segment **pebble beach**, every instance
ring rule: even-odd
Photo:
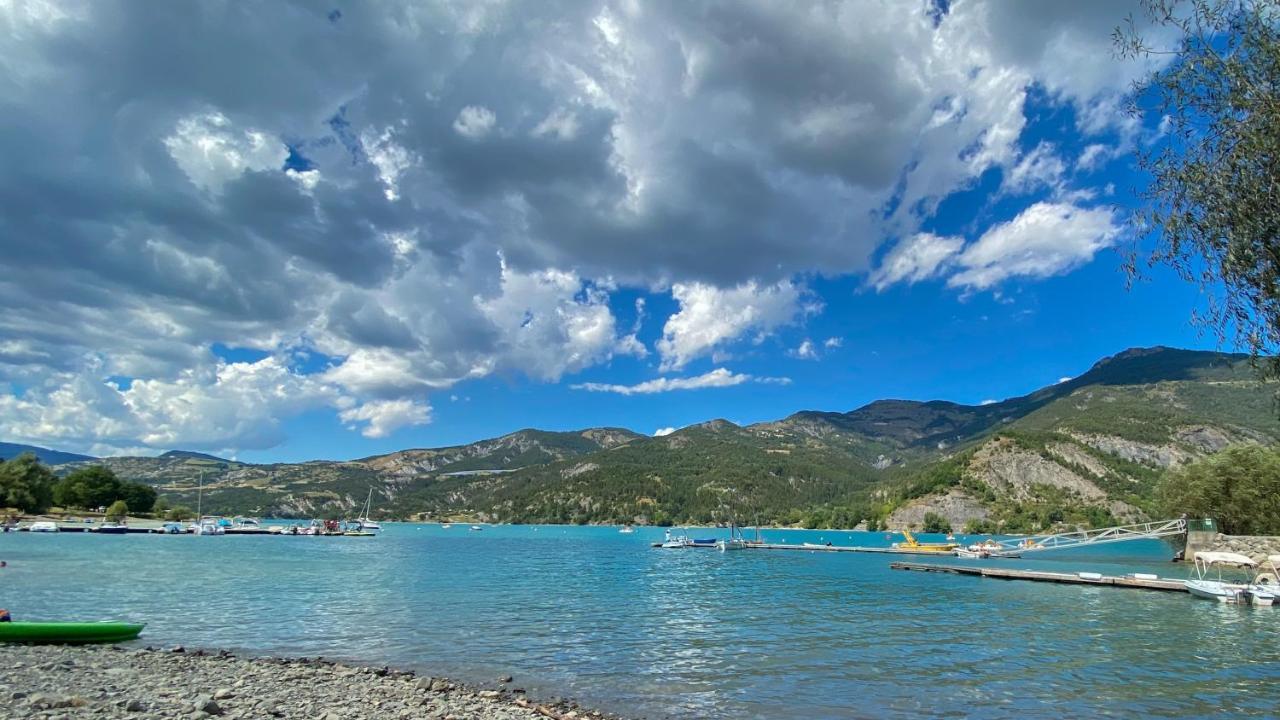
[[[0,687],[0,718],[130,718],[136,720],[187,718],[347,720],[362,718],[413,720],[617,720],[564,701],[541,703],[528,698],[509,678],[496,678],[494,687],[482,688],[390,668],[349,665],[321,659],[295,658],[241,658],[229,653],[111,646],[9,646],[0,649],[5,671]]]

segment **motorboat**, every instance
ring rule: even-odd
[[[187,531],[179,522],[166,522],[158,529],[153,531],[162,534],[183,534]]]
[[[718,540],[715,544],[716,549],[722,552],[733,550],[741,550],[747,548],[747,542],[740,538],[732,538],[725,540]]]
[[[997,553],[1007,550],[1001,544],[992,539],[988,538],[987,540],[977,543],[973,543],[964,547],[957,547],[954,552],[957,557],[974,559],[975,558],[989,558],[993,553]]]
[[[31,524],[28,528],[28,532],[56,533],[60,531],[58,526],[55,522],[47,521],[38,521]]]
[[[952,554],[960,546],[955,542],[933,543],[922,543],[918,541],[910,531],[905,528],[901,531],[904,537],[904,542],[897,543],[893,543],[891,547],[895,549],[904,550],[917,553],[931,553]]]
[[[198,522],[191,525],[191,533],[195,535],[225,535],[226,531],[225,527],[218,522],[219,518],[213,517],[205,517]]]
[[[1252,603],[1258,606],[1272,606],[1280,595],[1280,555],[1269,555],[1259,571],[1253,578],[1247,589]]]
[[[469,529],[472,531],[482,531],[483,529],[481,526],[477,525],[471,525]]]
[[[635,532],[634,527],[628,524],[623,526],[619,529],[619,533],[624,534],[631,534]]]
[[[261,529],[262,527],[261,523],[258,519],[249,517],[236,517],[233,521],[234,527],[240,529]]]
[[[1222,568],[1235,568],[1252,569],[1257,565],[1251,558],[1237,553],[1223,552],[1197,552],[1194,557],[1194,578],[1184,581],[1189,592],[1195,597],[1231,604],[1247,604],[1250,600],[1248,582],[1232,582],[1222,579]],[[1211,578],[1211,569],[1217,570]]]
[[[681,549],[691,544],[686,535],[673,536],[669,529],[665,531],[664,540],[658,547],[668,549]]]
[[[109,522],[99,526],[94,532],[101,534],[122,535],[128,532],[127,526],[123,523]]]

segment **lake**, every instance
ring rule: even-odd
[[[243,653],[316,656],[403,667],[484,683],[509,673],[535,697],[568,697],[619,714],[651,718],[898,718],[921,717],[1048,718],[1079,716],[1275,716],[1280,695],[1280,609],[1221,606],[1182,594],[892,571],[888,563],[903,556],[852,553],[672,550],[650,549],[663,531],[644,527],[629,535],[602,527],[488,526],[482,533],[433,525],[389,524],[378,538],[41,535],[24,533],[0,534],[0,604],[20,619],[127,619],[148,623],[140,644],[224,648]],[[1015,560],[949,561],[1062,571],[1147,572],[1182,578],[1188,568],[1167,562],[1173,550],[1160,541],[1136,541]],[[766,541],[887,546],[883,532],[765,530]]]

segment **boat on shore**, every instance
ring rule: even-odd
[[[75,644],[110,643],[134,640],[146,625],[112,621],[88,622],[40,622],[10,621],[0,623],[0,642],[11,643],[42,644]]]

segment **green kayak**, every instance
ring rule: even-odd
[[[122,642],[136,638],[145,625],[111,621],[89,622],[15,622],[0,622],[0,642],[36,644],[77,644]]]

